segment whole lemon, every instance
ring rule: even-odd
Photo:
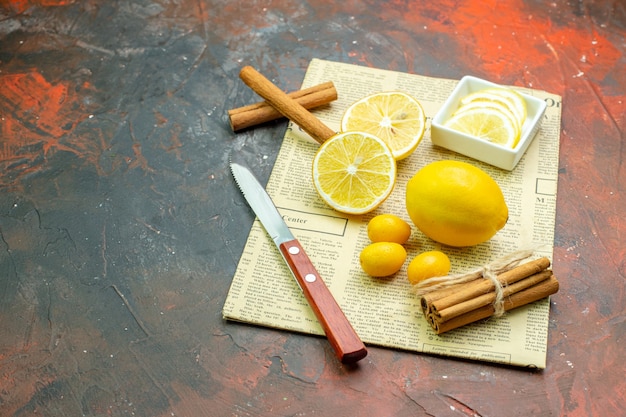
[[[368,223],[367,228],[368,236],[372,242],[394,242],[399,244],[403,244],[409,239],[411,232],[410,225],[399,217],[392,214],[380,214],[371,219]]]
[[[409,216],[417,228],[433,240],[451,246],[460,247],[477,245],[490,239],[505,225],[508,219],[508,208],[499,185],[484,171],[468,163],[449,160],[443,160],[428,164],[418,171],[406,185],[406,206]]]
[[[393,274],[399,271],[406,260],[407,254],[403,246],[397,243],[391,242],[376,242],[365,247],[360,254],[360,260],[361,266],[364,272],[373,277],[385,277]]]

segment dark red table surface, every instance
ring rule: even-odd
[[[190,1],[2,0],[0,12],[0,416],[619,416],[626,410],[626,323],[625,319],[626,233],[626,145],[626,6],[622,0],[347,1]],[[237,77],[242,66],[251,64],[286,91],[298,89],[312,57],[452,79],[471,74],[496,82],[546,90],[563,96],[554,268],[562,288],[552,299],[546,370],[535,371],[371,347],[369,356],[354,369],[337,364],[325,339],[224,321],[220,312],[253,219],[226,166],[230,151],[236,149],[259,161],[254,171],[266,182],[287,124],[282,120],[235,135],[229,128],[226,110],[259,100]]]

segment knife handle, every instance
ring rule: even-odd
[[[347,364],[354,363],[364,358],[367,354],[366,348],[331,293],[298,241],[294,239],[280,244],[280,250],[323,329],[339,360]]]

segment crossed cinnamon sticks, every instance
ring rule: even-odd
[[[426,319],[436,333],[440,334],[494,315],[498,306],[493,304],[496,300],[495,285],[493,281],[481,277],[472,281],[432,291],[421,296],[421,306]],[[541,299],[557,292],[559,285],[551,270],[547,269],[550,265],[550,260],[544,257],[525,263],[499,274],[496,278],[502,287],[501,307],[504,312]]]
[[[283,117],[283,114],[266,101],[262,101],[246,106],[234,109],[228,111],[229,118],[232,130],[237,131]],[[288,96],[306,109],[312,109],[330,103],[338,98],[337,90],[332,82],[326,82],[318,85],[289,93]]]

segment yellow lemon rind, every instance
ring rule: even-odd
[[[490,239],[507,224],[508,210],[502,191],[496,181],[483,170],[466,162],[449,160],[441,160],[429,164],[420,169],[408,182],[406,188],[406,206],[407,212],[413,223],[422,233],[437,242],[454,247],[474,246]]]

